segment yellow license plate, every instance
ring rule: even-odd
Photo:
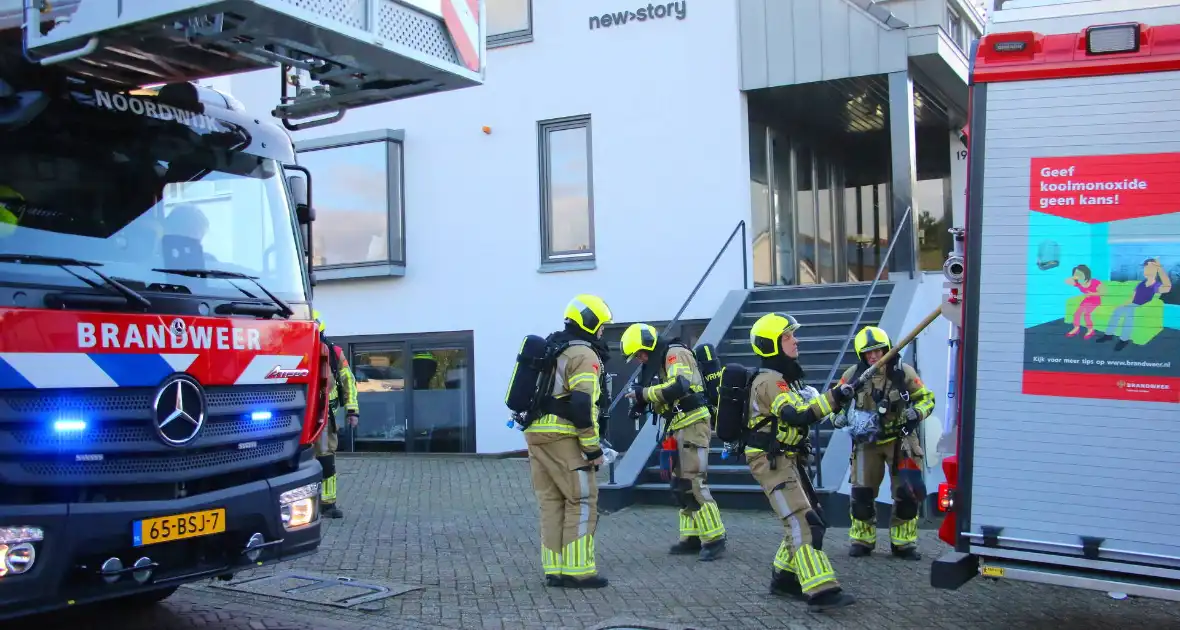
[[[225,531],[225,509],[215,509],[135,521],[132,525],[133,545],[137,547],[221,533]]]
[[[1005,572],[1003,567],[989,566],[984,566],[982,569],[982,576],[989,577],[1000,578],[1004,577]]]

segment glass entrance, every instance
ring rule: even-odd
[[[469,363],[466,349],[455,345],[425,345],[411,344],[411,380],[410,449],[417,452],[454,453],[469,452],[468,433],[473,424],[470,415],[470,393]]]
[[[354,435],[349,436],[342,410],[337,421],[341,427],[341,450],[347,450],[355,440],[357,450],[408,452],[462,453],[475,451],[469,342],[433,337],[374,343],[359,342],[351,344],[352,370],[357,382],[360,421]]]
[[[350,439],[350,448],[356,443],[360,443],[364,450],[381,450],[405,452],[409,415],[404,343],[386,344],[353,344],[351,367],[357,385],[360,420]],[[336,421],[342,429],[342,439],[348,430],[343,424],[343,410]]]

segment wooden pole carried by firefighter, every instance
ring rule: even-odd
[[[896,344],[879,359],[860,374],[851,384],[854,390],[859,390],[865,381],[869,380],[879,370],[879,366],[887,365],[889,361],[911,343],[928,327],[942,315],[942,304],[920,322],[916,327]]]

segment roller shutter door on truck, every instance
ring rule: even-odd
[[[1157,258],[1173,283],[1180,274],[1180,72],[993,83],[977,86],[976,106],[985,109],[980,239],[977,389],[969,519],[973,554],[1021,556],[982,547],[984,528],[998,528],[999,548],[1082,556],[1083,536],[1102,538],[1098,560],[1120,563],[1117,570],[1174,578],[1180,573],[1163,567],[1180,567],[1180,314],[1180,286],[1161,295],[1156,281],[1150,301],[1137,306],[1135,294],[1148,295],[1144,260]],[[1066,281],[1076,273],[1091,292],[1100,281],[1103,293],[1094,298]],[[1059,559],[1062,564],[1096,566],[1077,557]],[[1130,327],[1114,330],[1125,314]],[[1076,315],[1082,327],[1070,337]],[[1099,331],[1085,339],[1090,322]],[[1119,331],[1131,340],[1120,344]],[[1103,342],[1104,331],[1117,333]],[[1129,567],[1127,562],[1157,565]]]

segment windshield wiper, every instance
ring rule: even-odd
[[[279,314],[288,319],[295,313],[292,307],[261,284],[257,277],[237,272],[212,269],[182,269],[156,268],[155,272],[201,278],[210,278],[230,280],[235,279],[249,280],[263,292],[280,310]]]
[[[83,261],[71,258],[23,254],[0,254],[0,263],[6,263],[57,266],[94,288],[105,286],[84,277],[68,269],[72,266],[85,268],[100,278],[110,287],[129,301],[137,303],[145,309],[151,308],[152,304],[147,298],[113,278],[106,275],[97,269],[102,263]]]

